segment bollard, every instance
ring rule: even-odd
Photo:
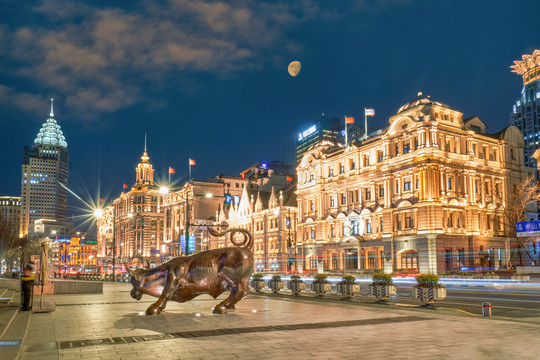
[[[482,305],[482,315],[485,317],[491,317],[492,315],[492,307],[491,303],[485,302],[483,302]]]

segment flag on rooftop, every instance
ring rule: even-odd
[[[374,116],[375,114],[375,110],[371,108],[369,109],[365,109],[365,116]]]
[[[196,161],[190,158],[189,161],[189,165],[196,165]]]
[[[354,117],[345,117],[345,123],[348,124],[354,124]]]
[[[171,174],[175,174],[175,169],[171,167],[169,167],[168,173]]]

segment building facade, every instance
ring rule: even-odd
[[[111,249],[112,243],[107,242],[115,238],[117,263],[124,261],[131,263],[137,263],[147,259],[153,262],[158,262],[162,251],[163,235],[163,213],[161,212],[162,198],[159,187],[154,182],[154,170],[147,153],[146,144],[140,163],[136,166],[136,181],[129,191],[121,194],[118,198],[113,201],[112,209],[106,208],[98,229],[98,238],[101,242],[98,247],[103,256],[111,256],[112,251],[106,249]],[[111,259],[107,259],[108,264]]]
[[[21,210],[20,201],[21,197],[11,196],[0,196],[0,230],[1,236],[6,235],[18,237],[19,233],[20,223],[20,208]]]
[[[540,149],[540,50],[535,50],[532,55],[522,55],[522,61],[514,61],[514,65],[511,67],[515,73],[522,76],[523,80],[523,86],[521,92],[521,96],[515,102],[510,118],[511,124],[519,128],[523,134],[525,140],[524,159],[526,165],[533,168],[537,168],[537,163],[533,156],[535,150]]]
[[[21,182],[21,199],[20,236],[23,236],[34,233],[33,225],[35,220],[42,219],[65,221],[67,217],[69,154],[63,133],[54,117],[53,104],[51,99],[51,110],[50,115],[40,130],[32,146],[25,146],[23,152]]]
[[[319,120],[312,125],[301,132],[297,134],[296,147],[296,160],[297,166],[303,156],[310,148],[324,140],[337,141],[341,137],[341,133],[345,126],[344,119],[326,117],[324,113]]]
[[[225,187],[225,182],[203,182],[191,180],[184,184],[179,190],[171,191],[164,196],[163,206],[164,222],[163,233],[164,247],[168,256],[177,256],[214,248],[211,243],[211,238],[207,230],[206,225],[213,225],[216,221],[216,215],[218,211],[223,205],[225,201],[224,191]],[[186,228],[188,236],[186,239]]]
[[[524,138],[516,127],[511,126],[496,134],[487,134],[485,124],[477,117],[463,119],[463,113],[425,97],[420,93],[418,99],[404,105],[389,120],[389,127],[377,135],[362,142],[354,141],[346,147],[327,145],[318,146],[305,154],[297,168],[298,183],[297,187],[298,213],[297,238],[301,244],[302,269],[310,271],[372,272],[378,269],[387,272],[440,273],[461,268],[506,268],[509,246],[515,241],[510,225],[505,222],[504,206],[515,185],[531,174],[532,170],[524,166],[523,155]]]

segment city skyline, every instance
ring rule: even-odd
[[[55,98],[55,115],[70,143],[70,188],[82,197],[118,196],[124,183],[135,183],[133,171],[144,149],[144,134],[148,133],[148,152],[152,157],[157,180],[166,181],[168,166],[176,170],[173,180],[187,179],[188,158],[196,159],[192,177],[202,180],[220,173],[236,174],[257,161],[282,160],[293,164],[296,133],[308,127],[323,113],[338,117],[349,115],[361,120],[363,107],[375,108],[377,114],[372,123],[385,128],[390,116],[420,91],[438,101],[452,104],[468,117],[477,115],[495,132],[509,125],[509,116],[522,83],[510,70],[513,61],[539,47],[535,19],[539,3],[523,0],[519,6],[498,1],[485,8],[482,2],[454,2],[450,4],[398,1],[375,2],[353,1],[323,5],[309,1],[294,4],[244,1],[230,4],[214,2],[178,2],[161,5],[121,4],[114,8],[73,2],[61,7],[58,1],[43,1],[34,7],[4,4],[5,13],[1,18],[4,68],[0,74],[2,132],[11,135],[1,144],[5,159],[4,195],[18,195],[20,191],[20,149],[30,142],[47,116],[49,98]],[[302,69],[296,78],[288,75],[287,66],[293,59],[302,62]],[[166,40],[159,37],[166,33],[170,35]]]

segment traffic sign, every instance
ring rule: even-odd
[[[520,222],[516,223],[516,233],[517,237],[528,237],[540,235],[540,221],[528,221],[524,222]]]

